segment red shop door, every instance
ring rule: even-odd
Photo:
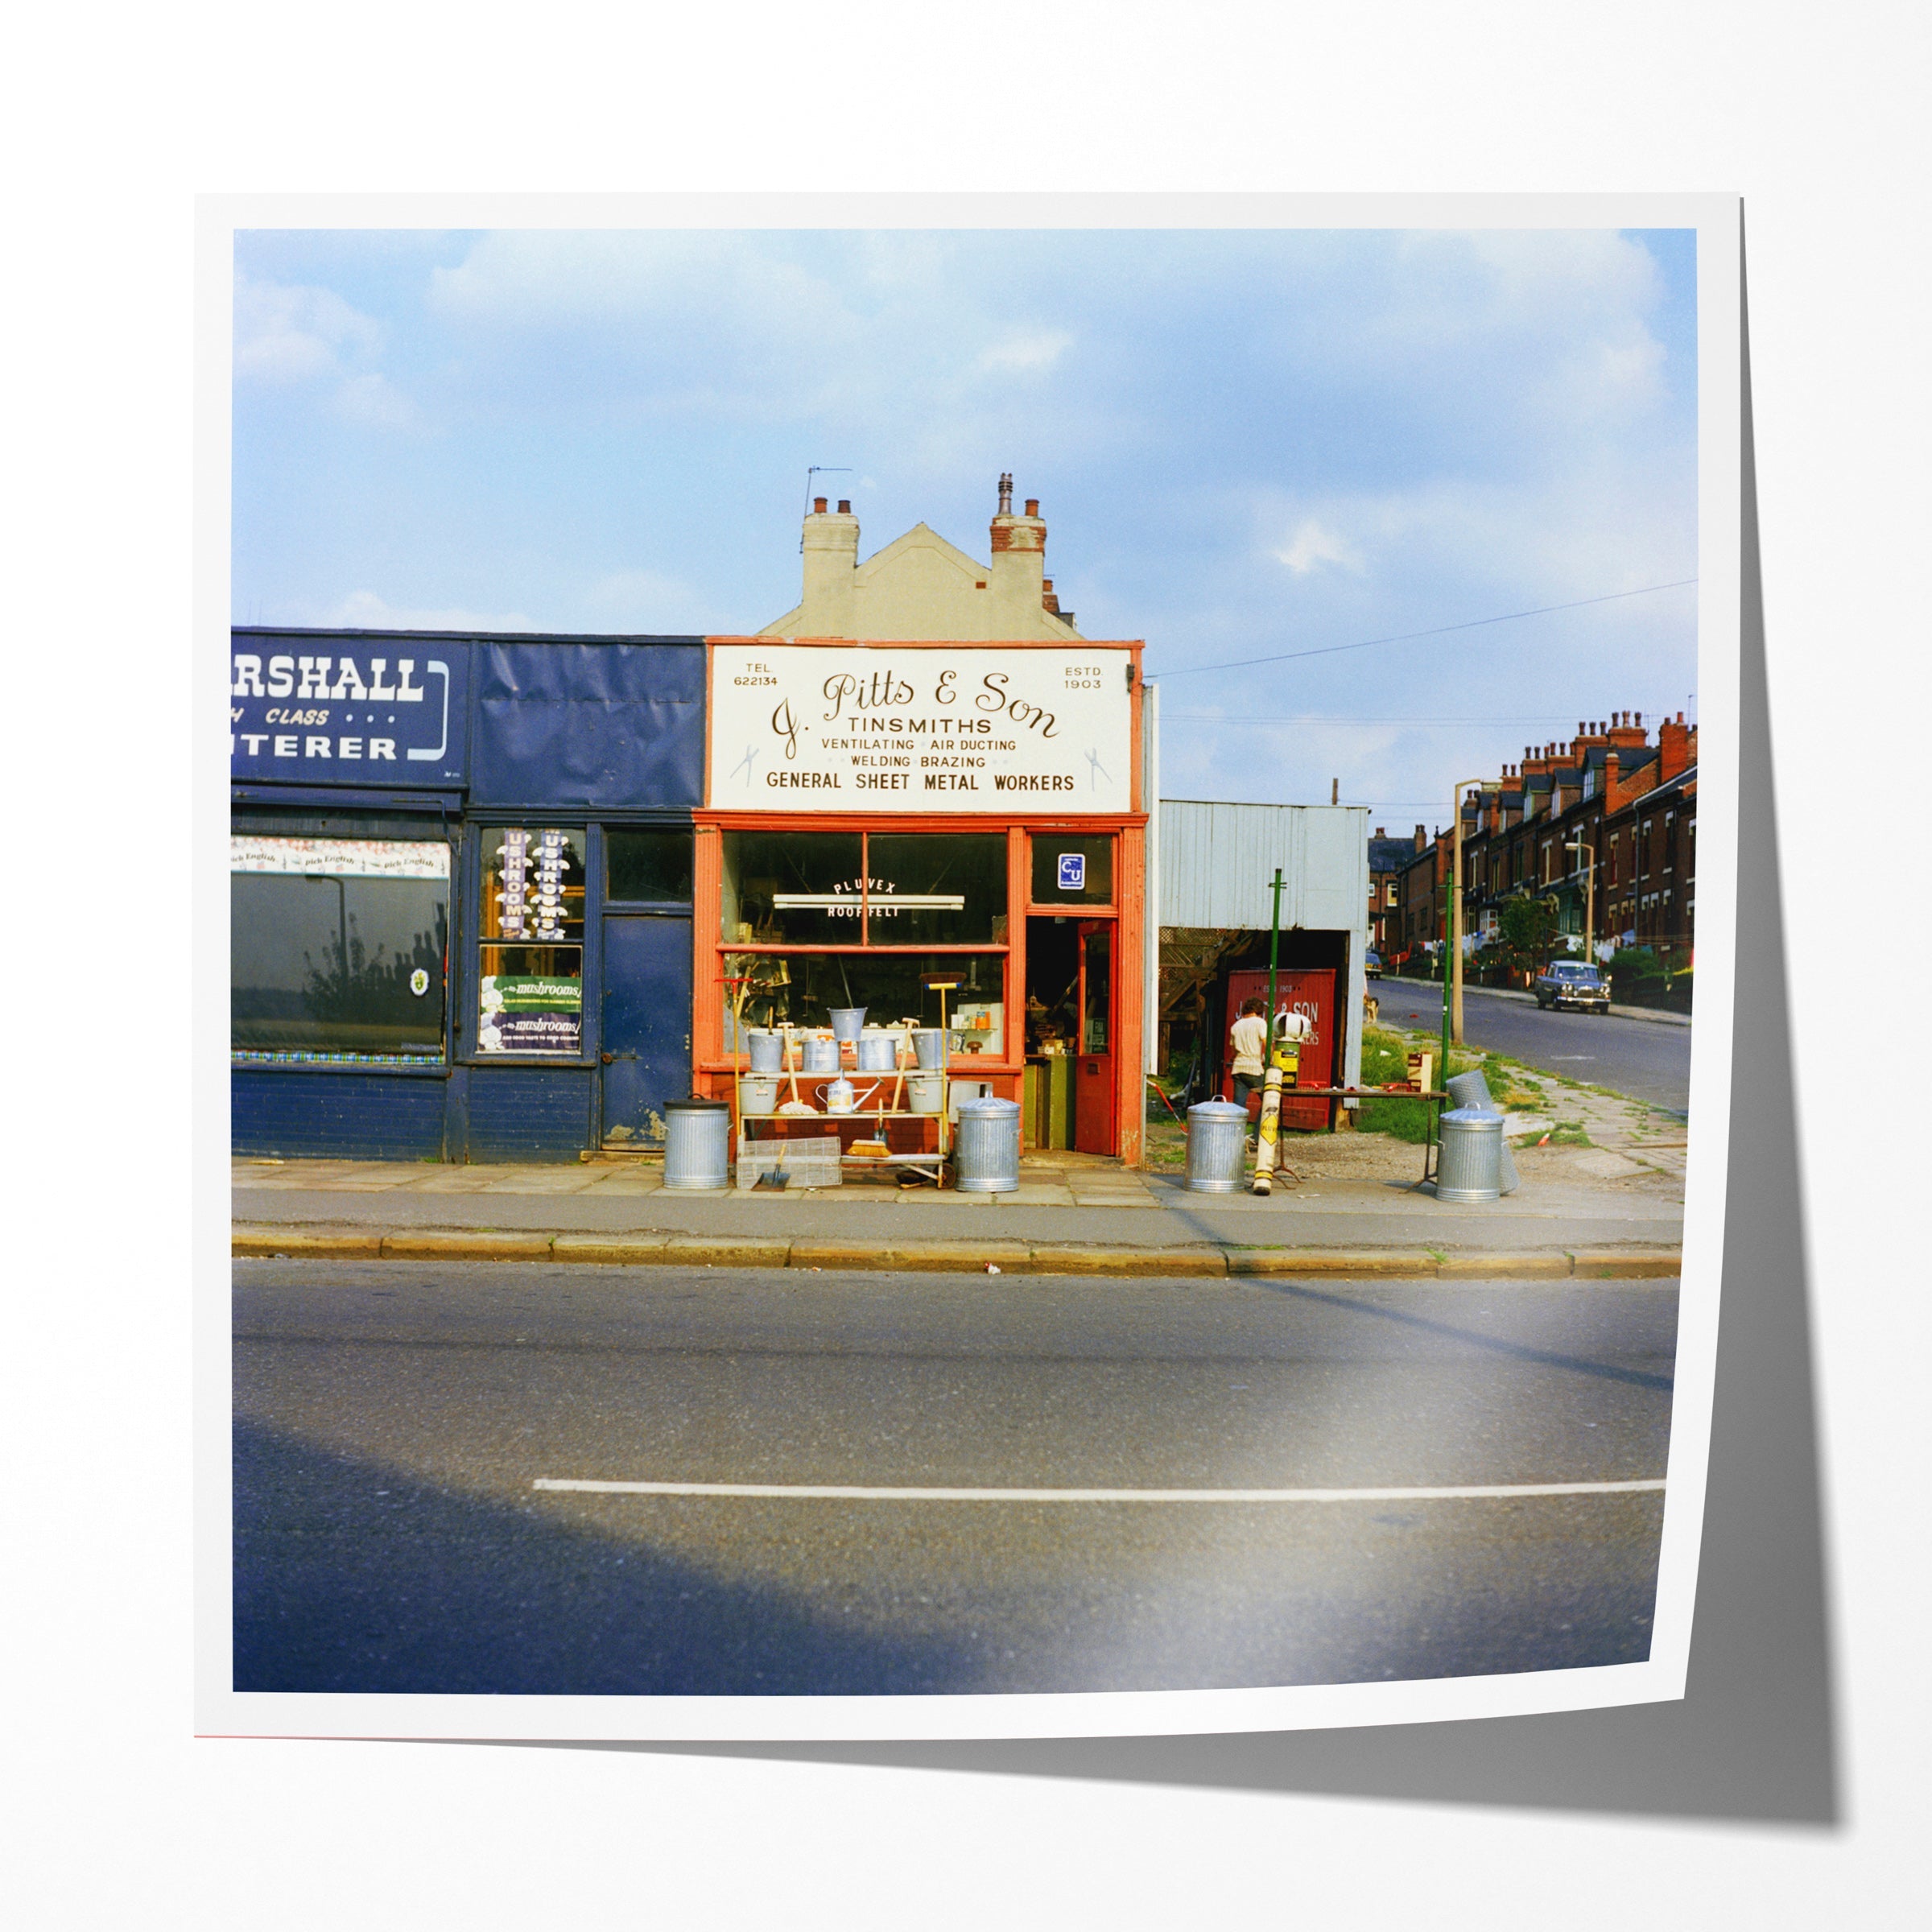
[[[1332,968],[1282,968],[1276,974],[1276,1007],[1301,1013],[1311,1022],[1311,1033],[1301,1041],[1297,1084],[1300,1088],[1322,1088],[1334,1084],[1335,971]],[[1297,1099],[1285,1088],[1280,1117],[1283,1127],[1315,1131],[1329,1125],[1331,1101],[1318,1097]],[[1250,996],[1266,1001],[1269,976],[1265,968],[1230,972],[1228,981],[1227,1011],[1230,1022]],[[1232,1098],[1232,1077],[1224,1074],[1223,1093]]]
[[[1080,1054],[1075,1066],[1075,1147],[1078,1150],[1111,1156],[1117,1154],[1115,1063],[1113,1049],[1113,977],[1112,957],[1114,925],[1110,920],[1080,923],[1079,1010],[1080,1014]]]

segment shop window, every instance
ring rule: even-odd
[[[580,828],[492,828],[483,834],[483,900],[478,979],[477,1051],[483,1055],[577,1058],[581,1055],[585,835]]]
[[[1006,1056],[1004,954],[947,954],[857,949],[849,952],[727,955],[728,971],[744,973],[743,1021],[745,1028],[821,1030],[829,1026],[834,1009],[865,1008],[868,1026],[938,1026],[942,1015],[941,993],[927,985],[928,979],[945,978],[958,983],[944,994],[944,1012],[956,1052],[1001,1060]],[[731,1051],[732,1001],[726,1001],[722,1050]]]
[[[1007,937],[1006,839],[1001,834],[920,835],[792,833],[729,832],[723,836],[722,939],[729,944],[884,947],[1004,943]]]
[[[861,941],[863,836],[857,833],[800,832],[788,831],[726,832],[722,837],[721,938],[727,942],[766,945],[858,945]]]
[[[1095,836],[1038,833],[1031,836],[1031,902],[1040,905],[1111,905],[1113,898],[1113,838],[1111,835]]]
[[[606,899],[622,902],[688,902],[692,898],[692,836],[688,828],[605,828],[604,841],[606,857]]]
[[[444,1057],[450,848],[444,840],[246,836],[231,838],[231,1050],[238,1062],[440,1063]]]

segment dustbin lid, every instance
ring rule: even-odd
[[[1445,1111],[1440,1117],[1441,1125],[1472,1129],[1493,1127],[1500,1132],[1504,1117],[1501,1112],[1467,1108]]]
[[[692,1097],[670,1100],[663,1104],[666,1113],[675,1111],[711,1111],[729,1112],[729,1102]]]
[[[959,1103],[957,1111],[960,1115],[974,1114],[993,1116],[1005,1114],[1018,1114],[1022,1109],[1019,1103],[996,1096],[987,1096],[964,1100]]]
[[[1191,1105],[1187,1111],[1190,1117],[1202,1116],[1209,1119],[1237,1117],[1245,1119],[1248,1109],[1231,1101],[1214,1099]]]

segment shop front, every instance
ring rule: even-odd
[[[703,781],[704,646],[696,639],[552,638],[245,629],[233,633],[231,670],[231,1104],[234,1150],[261,1155],[470,1161],[576,1159],[587,1148],[662,1145],[663,1103],[691,1091],[691,815]]]
[[[1146,815],[1141,794],[1139,646],[987,645],[712,641],[706,806],[696,815],[694,1018],[700,1090],[726,1100],[749,1067],[753,1036],[823,1040],[861,1008],[873,1033],[945,1034],[950,1100],[980,1092],[1021,1102],[1027,1145],[1073,1148],[1137,1162],[1141,1141],[1141,1026]],[[856,1111],[837,1130],[910,1151],[935,1145],[940,1124],[929,1100],[916,1104],[898,1053],[855,1075],[848,1064],[800,1072],[806,1055],[792,1044],[777,1085],[743,1123],[749,1133],[828,1131],[829,1079],[854,1078]]]

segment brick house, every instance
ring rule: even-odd
[[[1519,893],[1553,898],[1558,906],[1560,934],[1581,951],[1587,902],[1585,866],[1595,866],[1593,941],[1600,956],[1622,944],[1652,947],[1674,971],[1690,966],[1695,947],[1696,729],[1682,715],[1662,721],[1653,741],[1638,712],[1618,712],[1603,723],[1581,723],[1572,741],[1525,747],[1522,761],[1465,795],[1463,803],[1463,932],[1476,950],[1498,932],[1504,902]],[[1452,840],[1439,834],[1426,851],[1418,851],[1402,875],[1400,923],[1408,954],[1438,935],[1453,862]]]
[[[1390,837],[1378,826],[1367,843],[1369,881],[1368,915],[1368,946],[1386,962],[1403,948],[1402,875],[1422,846],[1422,828],[1418,826],[1414,840]]]

